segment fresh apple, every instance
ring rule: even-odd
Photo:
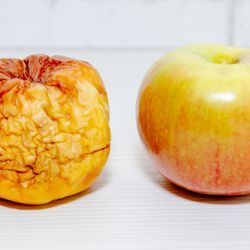
[[[189,190],[200,193],[218,195],[241,195],[250,193],[250,49],[219,45],[212,45],[200,44],[177,49],[163,57],[151,67],[144,79],[138,98],[138,127],[142,139],[154,161],[157,168],[161,174],[174,183]]]
[[[108,157],[110,145],[109,114],[107,94],[101,79],[96,69],[86,62],[58,56],[51,57],[44,55],[32,55],[25,59],[0,59],[0,197],[16,202],[28,204],[42,204],[80,192],[90,186],[102,169]]]

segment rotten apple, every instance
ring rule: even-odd
[[[32,55],[24,59],[0,59],[0,197],[8,200],[28,204],[42,204],[80,192],[90,186],[102,169],[108,157],[110,145],[109,112],[107,95],[101,79],[96,69],[86,62],[58,56],[51,57],[44,55]]]

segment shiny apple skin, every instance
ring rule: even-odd
[[[250,193],[250,61],[243,58],[249,58],[250,50],[246,49],[220,45],[194,45],[175,50],[162,58],[151,67],[144,78],[138,97],[137,108],[137,122],[140,135],[157,168],[161,174],[174,183],[189,190],[200,193],[218,195],[241,195]]]

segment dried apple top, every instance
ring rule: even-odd
[[[60,56],[54,56],[50,57],[46,55],[37,55],[32,55],[28,57],[23,60],[14,58],[4,58],[0,59],[0,96],[1,96],[10,91],[14,87],[18,86],[23,87],[30,83],[40,83],[49,86],[56,86],[65,92],[74,89],[74,81],[77,81],[80,77],[91,83],[98,91],[98,92],[104,96],[107,101],[106,92],[101,78],[94,67],[88,63],[84,61],[77,60],[66,57]],[[67,77],[67,73],[70,74],[70,78]]]

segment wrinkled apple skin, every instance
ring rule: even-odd
[[[0,197],[9,200],[26,204],[42,204],[80,192],[89,187],[101,171],[109,155],[110,143],[109,112],[107,95],[101,79],[95,68],[85,62],[59,56],[51,57],[44,55],[32,55],[24,60],[16,59],[0,59]]]
[[[205,194],[222,195],[238,195],[250,193],[250,56],[250,50],[246,49],[220,45],[194,45],[175,50],[162,58],[151,67],[144,79],[138,98],[137,117],[139,132],[146,147],[153,159],[157,168],[161,174],[174,183],[189,190]]]

